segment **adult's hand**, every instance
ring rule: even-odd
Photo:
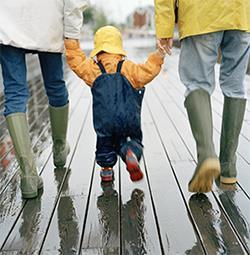
[[[172,53],[173,42],[173,38],[158,38],[157,41],[157,46],[160,52],[164,52],[169,55],[173,54]]]

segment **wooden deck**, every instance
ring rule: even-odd
[[[250,105],[247,109],[238,152],[239,183],[228,190],[214,186],[213,192],[199,195],[188,193],[187,184],[192,175],[196,162],[196,151],[183,102],[184,87],[180,83],[177,72],[178,50],[175,50],[172,58],[167,58],[165,67],[161,74],[147,87],[143,108],[142,124],[144,135],[144,157],[140,163],[146,178],[137,184],[130,181],[124,165],[121,161],[115,167],[115,181],[113,186],[100,186],[99,168],[95,163],[95,136],[92,125],[91,97],[89,89],[67,69],[66,78],[69,89],[71,105],[68,138],[71,148],[65,170],[54,169],[51,151],[51,141],[46,99],[39,74],[34,74],[31,80],[31,98],[29,102],[29,119],[33,145],[40,173],[44,181],[44,189],[37,199],[29,200],[22,200],[20,194],[18,168],[3,117],[0,118],[0,230],[0,255],[32,254],[55,255],[59,254],[104,255],[122,254],[126,255],[195,254],[231,254],[235,255],[250,254]],[[223,98],[218,87],[213,97],[214,140],[218,152]],[[130,57],[139,60],[145,57],[146,50],[130,50]],[[0,109],[4,109],[1,98]]]

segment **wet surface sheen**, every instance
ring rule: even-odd
[[[250,143],[250,109],[248,105],[238,151],[239,183],[233,187],[214,186],[213,192],[205,194],[192,194],[188,192],[187,185],[195,167],[196,151],[183,102],[184,87],[180,83],[177,73],[178,50],[174,50],[172,58],[166,58],[165,71],[147,87],[142,116],[142,124],[144,135],[144,156],[140,164],[145,178],[137,183],[131,183],[123,161],[119,161],[115,167],[115,181],[112,183],[100,184],[99,166],[95,164],[95,145],[96,139],[92,124],[91,95],[88,87],[66,68],[65,75],[70,95],[70,117],[68,137],[71,150],[65,169],[54,169],[51,148],[50,126],[47,109],[47,99],[45,95],[39,70],[35,60],[31,61],[29,79],[31,95],[28,112],[32,144],[37,160],[38,169],[44,181],[44,189],[37,198],[28,201],[21,198],[18,169],[11,141],[6,128],[4,117],[0,118],[0,255],[12,255],[16,254],[71,255],[79,254],[86,255],[130,255],[190,254],[194,255],[211,254],[250,254],[250,187],[249,183]],[[221,119],[222,97],[217,88],[213,96],[214,130],[215,145],[218,152]],[[145,47],[138,49],[134,48],[135,41],[127,41],[127,50],[132,58],[141,62],[152,48]],[[3,112],[3,97],[0,95],[0,112]],[[155,42],[151,40],[153,48]]]

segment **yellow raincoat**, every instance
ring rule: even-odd
[[[250,0],[178,0],[178,24],[180,39],[190,36],[225,30],[240,30],[250,32]],[[174,12],[177,0],[155,0],[155,9],[156,33],[158,38],[171,38],[173,37],[175,22],[175,16]]]

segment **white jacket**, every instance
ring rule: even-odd
[[[87,6],[88,0],[0,0],[0,44],[9,45],[25,49],[52,52],[63,52],[64,47],[63,40],[64,37],[79,39],[81,26],[83,21],[83,17],[82,13]]]

